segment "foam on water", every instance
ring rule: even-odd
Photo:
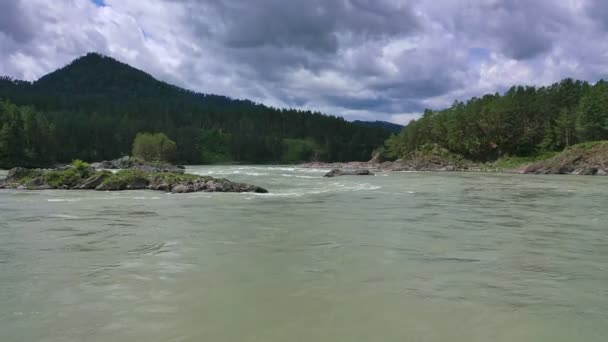
[[[280,174],[280,176],[285,177],[301,178],[304,179],[316,179],[319,177],[317,176],[308,176],[304,175],[290,174]]]
[[[53,215],[49,215],[49,217],[54,218],[71,219],[78,219],[79,217],[74,215],[56,214],[51,214]]]

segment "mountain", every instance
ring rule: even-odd
[[[378,128],[383,129],[396,134],[400,132],[403,128],[404,126],[397,124],[389,122],[383,121],[363,121],[357,120],[352,122],[354,123],[361,126],[372,128]]]
[[[309,160],[332,161],[367,160],[375,148],[382,145],[389,134],[385,129],[361,126],[338,117],[307,111],[272,108],[246,100],[239,100],[224,96],[198,93],[163,82],[142,71],[109,57],[94,53],[90,53],[51,73],[34,82],[19,81],[5,77],[0,79],[0,99],[6,101],[0,110],[0,128],[13,131],[12,136],[24,135],[23,147],[34,141],[27,136],[36,132],[27,132],[26,120],[33,120],[48,128],[49,144],[57,146],[56,150],[45,152],[45,159],[64,162],[74,159],[94,160],[111,159],[130,153],[132,141],[138,132],[163,132],[177,143],[179,162],[192,163],[236,162],[243,163],[290,163]],[[33,146],[19,151],[16,147],[10,158],[0,152],[0,160],[18,159],[33,161],[40,156],[32,151]],[[35,115],[26,114],[31,111],[33,106]]]

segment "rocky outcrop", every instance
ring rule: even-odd
[[[431,156],[426,157],[414,158],[406,160],[388,161],[380,163],[378,162],[360,162],[338,163],[320,163],[316,162],[302,165],[303,167],[312,168],[317,168],[338,169],[346,172],[350,172],[364,170],[368,170],[372,172],[393,171],[479,171],[480,169],[477,165],[471,162],[463,160],[454,160]]]
[[[31,169],[17,168],[10,170],[8,176],[0,182],[0,189],[16,189],[39,190],[57,189],[78,190],[114,191],[129,190],[141,190],[145,189],[177,193],[206,192],[244,192],[267,193],[268,191],[260,187],[248,184],[232,182],[226,179],[217,179],[212,177],[170,172],[146,172],[135,169],[122,170],[115,173],[108,171],[100,171],[80,170],[68,167],[67,169]]]
[[[202,179],[200,180],[186,183],[182,183],[172,186],[171,191],[173,193],[209,192],[238,192],[236,193],[245,192],[264,192],[263,189],[248,184],[240,183],[234,183],[224,179]]]
[[[367,169],[350,169],[346,170],[338,169],[332,169],[331,171],[324,175],[324,177],[350,176],[373,176],[374,174],[373,172]]]
[[[33,171],[30,169],[19,167],[15,167],[9,171],[7,176],[6,179],[20,179],[30,175]]]
[[[126,156],[115,160],[105,161],[91,164],[92,167],[97,170],[131,169],[138,170],[144,172],[165,172],[184,173],[184,166],[158,162],[146,162],[132,157]]]
[[[562,174],[585,175],[608,175],[608,141],[599,142],[585,143],[572,146],[556,156],[549,159],[531,164],[524,169],[522,173],[531,174]]]
[[[96,172],[91,176],[83,181],[78,187],[78,189],[87,190],[95,189],[101,185],[105,180],[112,176],[112,172],[105,172],[101,171],[103,172]]]
[[[383,161],[381,154],[377,153],[370,161],[366,162],[330,163],[320,163],[316,162],[302,165],[302,167],[339,169],[347,171],[358,170],[383,171],[476,171],[480,170],[479,165],[465,159],[459,155],[451,153],[447,150],[437,145],[435,145],[426,150],[413,152],[409,154],[407,159],[401,159],[394,161]]]
[[[115,160],[107,161],[103,161],[96,163],[92,163],[91,166],[96,169],[126,169],[130,168],[135,165],[135,159],[128,156],[124,156]]]
[[[380,162],[376,159],[366,162],[332,163],[312,163],[301,165],[308,168],[317,168],[338,169],[344,172],[354,172],[362,170],[368,170],[373,172],[390,171],[456,171],[465,172],[469,171],[480,172],[496,172],[538,174],[602,175],[608,176],[608,141],[598,141],[579,144],[570,147],[554,157],[530,164],[507,168],[499,168],[492,165],[474,163],[456,155],[451,155],[442,151],[432,151],[432,153],[414,153],[404,160]]]

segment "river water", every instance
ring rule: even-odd
[[[148,191],[119,192],[67,191],[0,191],[0,341],[334,341],[608,341],[608,178],[594,177],[440,173],[384,173],[371,177],[322,178],[323,170],[276,167],[215,166],[191,168],[187,171],[253,183],[268,188],[271,194],[196,194],[174,195]]]

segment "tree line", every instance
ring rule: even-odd
[[[602,80],[592,85],[586,82],[566,79],[547,87],[515,86],[502,95],[497,93],[473,98],[465,102],[456,101],[451,107],[441,110],[426,110],[420,119],[411,122],[398,134],[392,136],[387,140],[385,154],[393,158],[405,158],[413,152],[418,151],[429,145],[438,145],[472,160],[481,161],[491,161],[503,156],[529,156],[548,151],[558,151],[576,143],[608,139],[608,82]]]

